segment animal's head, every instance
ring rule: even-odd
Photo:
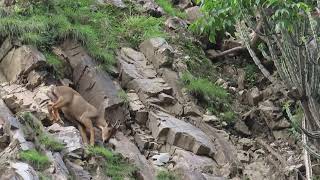
[[[99,128],[101,129],[102,135],[102,139],[103,143],[108,141],[115,133],[120,126],[121,125],[119,119],[115,124],[110,126],[111,125],[107,124],[104,126],[100,126]]]

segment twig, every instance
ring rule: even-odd
[[[311,162],[309,153],[308,152],[305,147],[304,149],[303,147],[304,164],[305,162],[306,176],[307,180],[311,180],[312,174]],[[307,144],[307,137],[305,133],[302,133],[302,140],[304,144]],[[306,121],[305,123],[306,118],[304,116],[302,122],[302,126],[305,130],[306,126]]]

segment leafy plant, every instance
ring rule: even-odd
[[[43,169],[47,167],[50,163],[50,162],[47,156],[45,155],[43,155],[36,150],[34,148],[33,150],[29,150],[20,152],[19,156],[21,160],[25,161],[32,164],[36,169]]]
[[[129,104],[129,98],[127,94],[124,90],[120,89],[122,90],[120,90],[117,92],[117,96],[125,103],[123,104]]]
[[[245,73],[245,79],[248,83],[249,85],[253,86],[255,83],[257,79],[257,77],[258,69],[256,65],[252,64],[247,64],[249,65],[246,65],[244,69]]]

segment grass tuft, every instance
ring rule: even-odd
[[[32,164],[35,168],[39,170],[41,169],[45,169],[50,163],[50,162],[47,156],[45,155],[43,155],[36,150],[32,149],[34,150],[29,150],[20,152],[19,156],[21,160],[25,161]]]
[[[172,1],[166,0],[155,0],[158,5],[163,8],[164,11],[171,16],[176,16],[182,18],[186,18],[186,13],[183,12],[173,7],[172,3],[170,2]]]
[[[125,40],[126,40],[130,43],[131,47],[136,47],[143,41],[150,38],[159,37],[165,37],[167,36],[165,32],[163,30],[163,19],[161,18],[150,17],[140,16],[131,16],[124,21],[124,26],[121,30],[122,32],[121,34]]]
[[[46,134],[41,134],[43,135],[40,135],[39,139],[40,143],[44,145],[47,149],[54,151],[60,151],[64,148],[64,144],[60,142],[50,135]]]
[[[178,177],[176,175],[169,171],[167,171],[161,170],[163,171],[159,171],[156,177],[157,179],[158,180],[178,180]]]
[[[133,177],[134,172],[136,171],[136,167],[126,161],[119,155],[115,154],[111,151],[102,147],[98,147],[96,146],[94,147],[89,147],[88,152],[89,150],[89,155],[96,156],[101,156],[106,160],[103,164],[104,173],[109,177],[110,177],[115,180],[124,180],[122,179]]]

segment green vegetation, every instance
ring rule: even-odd
[[[48,52],[44,54],[48,63],[48,64],[52,65],[54,69],[57,74],[58,77],[63,77],[64,75],[64,71],[66,66],[63,63],[55,54],[51,53],[48,53]]]
[[[6,15],[3,13],[0,22],[0,38],[9,36],[16,37],[24,43],[34,45],[44,51],[50,51],[51,45],[58,44],[64,39],[69,38],[76,40],[82,43],[91,56],[99,60],[104,68],[108,69],[111,65],[115,64],[115,50],[123,43],[129,42],[132,47],[136,47],[143,40],[147,38],[165,35],[162,30],[163,20],[146,16],[139,16],[139,12],[128,2],[128,11],[120,9],[110,5],[98,5],[92,0],[81,0],[77,1],[61,0],[47,2],[42,0],[36,3],[32,2],[31,3],[19,1],[15,6],[13,13]],[[49,61],[56,67],[55,70],[62,65],[50,54],[48,55]]]
[[[127,94],[124,90],[120,89],[122,90],[120,90],[117,92],[117,96],[121,99],[123,99],[121,100],[125,103],[123,104],[127,104],[128,106],[129,102],[129,98]]]
[[[221,116],[223,121],[228,122],[226,123],[231,124],[235,123],[236,118],[235,118],[236,116],[234,112],[232,111],[226,111],[228,112],[224,112],[219,115]]]
[[[186,16],[187,15],[183,12],[173,7],[172,2],[169,0],[155,0],[158,5],[163,8],[164,11],[171,16],[176,16],[181,18],[185,18]]]
[[[45,155],[43,155],[36,150],[26,150],[28,151],[24,151],[20,152],[19,156],[21,160],[25,161],[32,164],[35,168],[39,170],[42,169],[46,168],[50,163],[50,162],[47,156]]]
[[[44,145],[47,149],[54,151],[60,151],[64,148],[64,144],[63,144],[55,139],[55,138],[50,135],[43,133],[39,136],[39,139],[40,143]]]
[[[255,83],[256,82],[259,70],[256,65],[252,64],[247,64],[249,65],[246,65],[244,69],[246,74],[245,75],[245,79],[250,86],[253,86]]]
[[[135,165],[130,164],[123,159],[120,155],[115,154],[107,149],[106,149],[102,147],[96,147],[89,147],[88,149],[89,155],[94,156],[100,156],[104,158],[105,160],[102,165],[103,168],[105,173],[108,177],[110,177],[115,180],[121,180],[127,177],[131,178],[136,170],[137,169],[133,166]]]
[[[125,25],[120,29],[122,37],[125,40],[130,43],[130,46],[135,48],[144,40],[155,37],[166,37],[166,33],[163,30],[163,18],[159,18],[143,16],[131,16],[125,20],[123,24]]]
[[[228,121],[234,117],[232,113],[227,111],[229,111],[230,99],[229,95],[226,90],[205,78],[198,78],[187,72],[182,75],[181,79],[186,88],[188,92],[195,96],[199,101],[199,103],[209,110],[215,114],[217,114]],[[218,112],[222,112],[221,114]]]
[[[64,148],[64,144],[63,144],[50,135],[44,131],[44,128],[42,124],[33,114],[29,112],[25,112],[21,114],[20,117],[22,117],[24,121],[24,130],[25,134],[29,134],[31,133],[34,138],[41,144],[45,146],[45,148],[46,148],[53,151],[60,151]]]
[[[177,180],[179,179],[176,175],[169,171],[167,171],[161,170],[163,171],[159,171],[156,178],[158,179],[156,180]]]

